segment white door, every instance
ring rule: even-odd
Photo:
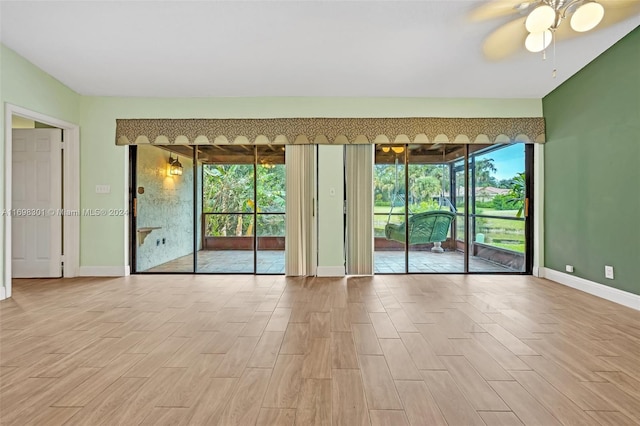
[[[12,134],[12,212],[12,276],[16,278],[61,277],[62,233],[62,216],[60,212],[62,205],[62,131],[58,129],[13,129]]]

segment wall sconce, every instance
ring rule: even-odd
[[[181,163],[179,161],[177,156],[175,159],[172,158],[170,153],[169,164],[169,175],[172,176],[181,176],[183,172],[183,167]]]

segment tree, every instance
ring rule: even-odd
[[[475,161],[475,181],[476,187],[485,187],[489,186],[496,187],[498,184],[493,174],[497,172],[497,169],[492,158],[484,158]]]
[[[448,165],[434,164],[410,164],[408,168],[409,172],[408,181],[408,191],[405,190],[405,165],[381,164],[376,164],[374,170],[374,198],[378,206],[391,205],[394,200],[394,207],[404,207],[405,192],[408,192],[409,202],[413,212],[431,210],[437,207],[437,203],[433,201],[434,198],[449,192]],[[443,184],[443,175],[445,179]]]
[[[205,235],[209,236],[252,235],[254,231],[253,215],[254,209],[259,213],[275,212],[284,214],[286,201],[285,172],[285,166],[281,164],[276,165],[268,164],[256,166],[256,199],[254,203],[254,183],[253,178],[254,168],[253,164],[204,164],[203,169],[203,213],[230,213],[227,214],[206,215]],[[257,235],[284,235],[285,224],[283,215],[262,215],[258,216]]]
[[[512,184],[509,193],[508,192],[509,201],[519,208],[516,217],[521,217],[523,212],[526,189],[526,184],[525,173],[523,172],[515,176],[512,180]]]

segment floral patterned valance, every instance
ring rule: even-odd
[[[380,143],[502,143],[519,142],[532,143],[545,141],[545,131],[544,118],[433,118],[412,117],[406,118],[285,118],[261,119],[116,119],[116,145],[144,144],[148,143],[161,145],[176,144],[190,145],[213,144],[353,144]]]

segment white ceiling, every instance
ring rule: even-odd
[[[351,96],[540,98],[544,96],[640,24],[640,15],[635,14],[608,27],[577,37],[558,41],[556,58],[558,75],[552,79],[553,54],[544,62],[539,54],[531,54],[521,49],[501,60],[488,60],[483,53],[483,45],[491,33],[520,16],[516,14],[481,21],[471,18],[486,1],[417,1],[224,1],[3,1],[0,6],[2,42],[74,90],[85,95],[166,97],[255,96]],[[500,40],[506,50],[520,46],[525,34],[517,22],[516,30]]]

